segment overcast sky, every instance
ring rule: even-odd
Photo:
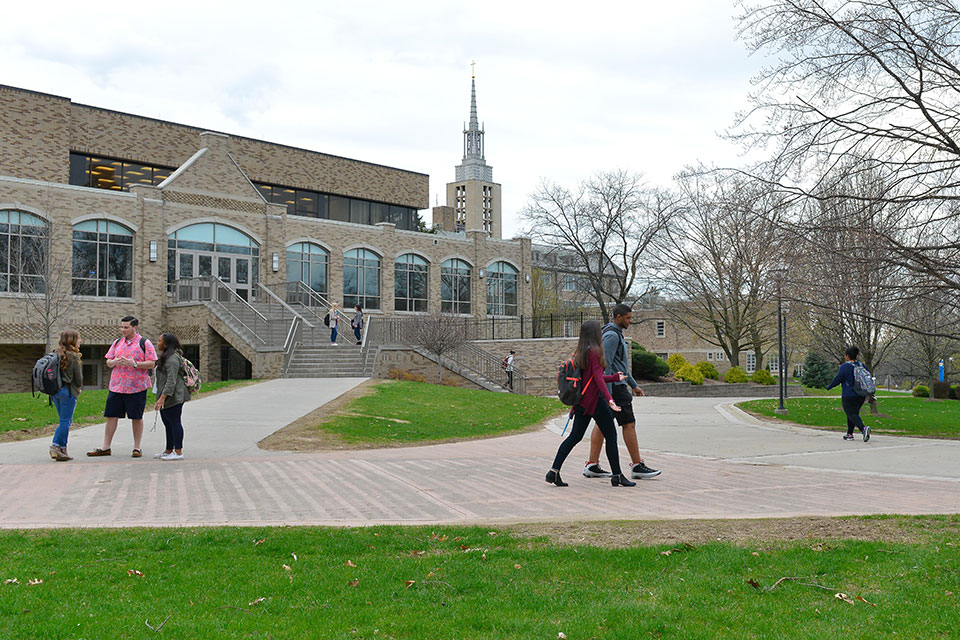
[[[694,161],[734,163],[740,150],[717,137],[744,106],[750,80],[760,66],[737,40],[733,0],[675,0],[668,2],[543,3],[491,0],[477,3],[368,1],[360,3],[273,1],[233,10],[248,3],[169,2],[99,5],[73,2],[5,5],[0,43],[0,83],[61,95],[78,102],[422,172],[430,175],[430,205],[442,200],[462,155],[462,128],[469,115],[470,61],[476,60],[479,118],[486,124],[486,158],[502,188],[505,238],[522,230],[518,214],[542,178],[571,185],[598,170],[623,168],[644,173],[652,184],[668,184],[673,174]]]

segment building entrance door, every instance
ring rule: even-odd
[[[255,240],[240,230],[218,223],[200,223],[179,229],[168,238],[168,282],[172,284],[175,280],[215,276],[244,300],[251,301],[258,299],[257,286],[259,279],[259,245]]]
[[[210,252],[180,250],[176,254],[176,272],[179,278],[203,277],[213,275],[217,276],[225,284],[236,292],[238,296],[245,300],[250,301],[256,299],[256,286],[258,279],[257,271],[253,266],[250,256],[226,255]]]

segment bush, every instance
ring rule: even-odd
[[[815,388],[826,388],[834,378],[836,373],[836,367],[826,360],[822,354],[815,352],[811,352],[805,357],[804,364],[804,371],[801,381],[804,386]]]
[[[928,398],[930,394],[929,389],[926,385],[918,384],[913,389],[912,393],[913,397],[919,397]]]
[[[684,366],[689,364],[683,356],[679,354],[671,354],[667,359],[667,363],[671,371],[675,373],[681,369]]]
[[[761,369],[754,372],[750,378],[752,382],[764,385],[772,385],[776,383],[776,380],[772,374],[766,369]]]
[[[934,398],[939,399],[948,399],[950,392],[950,387],[949,382],[935,381],[932,386],[932,394]]]
[[[670,371],[669,365],[663,360],[654,354],[644,349],[638,345],[634,345],[631,361],[632,374],[635,379],[654,379],[668,375]]]
[[[702,385],[704,381],[704,374],[696,368],[687,363],[680,367],[674,374],[678,378],[694,385]]]
[[[747,383],[749,379],[745,371],[740,367],[733,367],[728,370],[724,376],[724,381],[728,383]]]
[[[700,371],[706,379],[719,380],[719,374],[715,366],[710,361],[701,361],[694,365],[696,369]]]
[[[960,400],[960,385],[951,385],[949,395],[949,399]]]
[[[425,383],[426,379],[423,375],[415,373],[405,369],[394,368],[390,368],[387,376],[389,379],[400,380]]]

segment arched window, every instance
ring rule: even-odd
[[[395,263],[395,311],[409,311],[426,312],[428,308],[427,298],[428,294],[428,264],[426,260],[418,255],[410,253],[398,257]]]
[[[259,245],[255,240],[240,230],[219,223],[205,222],[182,227],[168,237],[168,253],[167,276],[169,287],[175,280],[189,280],[216,276],[245,300],[256,297],[256,286],[259,280]]]
[[[328,253],[325,249],[314,243],[305,242],[291,245],[287,248],[286,265],[287,282],[294,282],[301,281],[322,296],[326,296],[328,291]]]
[[[343,304],[345,309],[351,309],[355,304],[360,304],[363,309],[381,309],[380,286],[380,259],[378,255],[366,249],[355,249],[344,253],[344,293]]]
[[[48,225],[43,219],[26,212],[15,210],[0,210],[0,292],[29,293],[42,293],[46,291],[45,278],[47,263]]]
[[[73,274],[72,289],[74,294],[104,297],[119,297],[128,298],[133,296],[133,232],[128,228],[111,220],[100,219],[81,222],[73,226]]]
[[[471,314],[471,287],[472,267],[466,262],[459,259],[450,259],[443,262],[441,266],[441,309],[442,313]]]
[[[518,270],[506,261],[499,261],[487,268],[487,314],[498,316],[518,316]]]

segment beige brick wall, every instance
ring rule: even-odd
[[[20,345],[0,344],[0,393],[31,391],[31,378],[33,366],[37,359],[43,355],[43,345]]]
[[[438,367],[437,363],[412,350],[394,349],[380,351],[375,364],[373,378],[388,378],[391,369],[396,369],[423,376],[428,383],[438,383]],[[452,383],[459,387],[479,389],[483,388],[466,378],[444,367],[443,374],[443,380],[446,385]]]
[[[65,142],[69,140],[70,124],[70,104],[69,99],[0,86],[0,175],[4,175],[55,182],[69,182],[69,150]]]

